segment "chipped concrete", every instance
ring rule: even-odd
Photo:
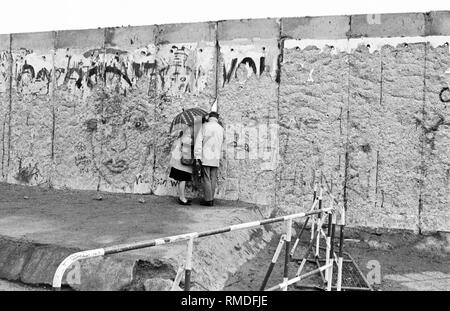
[[[449,11],[424,13],[386,14],[221,21],[217,22],[64,31],[0,36],[0,94],[1,180],[13,183],[68,189],[81,189],[128,193],[175,194],[176,183],[168,178],[168,159],[171,139],[168,134],[169,122],[182,108],[197,107],[208,108],[217,97],[226,130],[226,150],[219,175],[218,198],[258,203],[267,216],[274,211],[286,213],[301,208],[311,184],[321,178],[347,203],[350,225],[410,229],[423,232],[449,230],[448,199],[448,101],[450,97],[448,76],[449,64]],[[258,137],[257,141],[248,139],[254,132]]]

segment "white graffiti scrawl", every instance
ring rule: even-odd
[[[232,41],[225,41],[221,42],[220,47],[221,54],[223,61],[223,85],[230,82],[235,79],[240,83],[245,83],[250,77],[254,75],[258,77],[267,74],[274,80],[276,79],[277,75],[279,50],[278,49],[276,40],[263,40],[255,39],[251,40],[245,39],[237,39]]]
[[[19,93],[25,95],[48,95],[50,90],[53,62],[51,53],[40,54],[24,48],[22,48],[17,52],[13,53],[13,60],[14,64],[13,71],[13,76],[16,88]]]
[[[158,90],[169,95],[176,96],[186,93],[190,93],[199,94],[206,88],[208,73],[213,70],[214,62],[215,48],[212,43],[207,43],[202,42],[198,43],[192,43],[170,44],[164,45],[159,47],[158,56]]]

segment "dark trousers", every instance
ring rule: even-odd
[[[202,168],[202,182],[204,191],[205,201],[210,201],[214,200],[214,196],[217,184],[218,174],[218,167],[204,166]]]

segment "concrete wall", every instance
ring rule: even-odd
[[[182,108],[199,107],[208,109],[217,97],[226,132],[226,143],[220,170],[217,197],[256,203],[267,208],[266,213],[274,211],[285,213],[306,208],[314,182],[321,181],[347,205],[349,224],[356,226],[399,228],[427,231],[450,230],[450,52],[450,12],[431,12],[426,14],[418,13],[244,20],[24,34],[0,35],[0,94],[1,180],[13,183],[66,188],[138,193],[175,194],[176,183],[168,178],[168,164],[171,140],[168,133],[169,123]]]

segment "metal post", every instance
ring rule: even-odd
[[[260,292],[264,290],[266,286],[270,276],[273,270],[274,266],[277,261],[280,254],[283,246],[285,242],[286,236],[287,235],[282,235],[279,242],[274,255],[267,271],[264,279],[262,284],[260,288]]]
[[[315,225],[316,221],[316,216],[318,215],[313,215],[315,216],[311,216],[312,223],[311,224],[311,232],[310,241],[312,242],[314,238]],[[320,204],[320,196],[319,198],[319,206]],[[316,192],[318,191],[315,191],[315,195],[313,196],[316,196]],[[316,189],[316,184],[315,187]]]
[[[193,248],[194,238],[192,235],[188,241],[187,247],[187,251],[185,269],[185,291],[190,291],[191,281],[192,260]]]
[[[292,219],[289,219],[285,222],[286,226],[286,238],[285,255],[284,270],[283,281],[285,284],[288,280],[288,272],[289,254],[290,246],[292,231]],[[283,289],[283,291],[287,291],[288,285],[286,285]]]
[[[183,241],[189,240],[188,249],[186,271],[186,279],[190,285],[190,273],[192,266],[192,259],[193,239],[215,235],[239,230],[243,230],[280,222],[290,222],[289,232],[292,226],[292,220],[298,218],[306,217],[320,213],[325,213],[329,211],[329,207],[322,210],[314,210],[315,202],[310,211],[256,221],[238,224],[216,229],[200,232],[194,232],[173,236],[130,243],[109,246],[104,248],[88,250],[74,253],[65,258],[58,266],[55,272],[53,279],[52,286],[56,289],[61,287],[62,279],[67,269],[75,262],[86,259],[120,253],[134,250],[147,248]]]
[[[330,260],[330,256],[331,240],[332,221],[332,213],[328,213],[328,230],[326,240],[326,253],[325,264],[328,264]],[[325,278],[328,282],[329,274],[329,269],[325,270]]]
[[[341,291],[342,285],[342,279],[343,259],[343,249],[344,237],[345,217],[345,209],[341,207],[341,212],[339,224],[340,226],[339,250],[338,259],[338,264],[337,283],[336,285],[337,291]]]
[[[330,244],[330,251],[329,255],[330,257],[330,261],[329,276],[327,284],[327,290],[331,292],[333,276],[334,256],[334,240],[335,234],[336,220],[335,213],[333,213],[332,222],[332,226]]]
[[[178,270],[175,278],[172,285],[171,291],[175,291],[175,290],[179,285],[182,278],[182,274],[185,270],[184,265],[181,265]]]
[[[307,217],[304,223],[300,232],[297,237],[295,242],[294,245],[291,250],[290,255],[291,260],[292,260],[296,249],[303,233],[306,228],[308,223],[310,219],[310,217]],[[313,200],[312,199],[313,205],[311,212],[314,208],[314,204],[316,200],[317,196],[317,184],[315,183],[314,185]]]
[[[316,238],[316,244],[315,257],[317,258],[319,257],[320,239],[320,231],[322,223],[322,213],[319,213],[318,216],[318,221],[317,228],[318,234]],[[323,209],[322,208],[323,194],[323,189],[321,186],[319,194],[319,210]]]

